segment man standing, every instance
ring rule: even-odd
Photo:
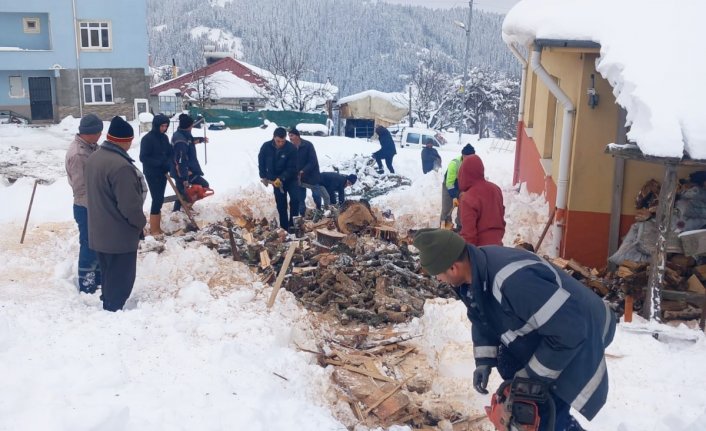
[[[146,223],[146,219],[142,211],[142,206],[147,193],[147,188],[142,175],[127,152],[131,145],[134,135],[132,126],[121,118],[116,116],[112,119],[106,140],[96,152],[89,157],[85,169],[88,203],[89,245],[97,252],[101,267],[103,280],[101,297],[104,310],[115,311],[122,309],[132,290],[136,273],[136,262],[138,245]]]
[[[467,307],[467,315],[471,322],[476,368],[473,374],[473,386],[480,394],[487,394],[487,384],[492,368],[496,366],[503,379],[508,380],[518,377],[529,378],[546,385],[555,403],[555,430],[576,431],[583,429],[570,414],[571,406],[591,421],[605,403],[608,392],[608,378],[605,359],[605,348],[612,342],[617,319],[606,303],[575,279],[532,253],[525,250],[495,246],[478,247],[466,244],[457,233],[441,229],[424,229],[415,236],[414,245],[420,251],[420,263],[425,270],[440,281],[450,284]],[[540,407],[540,430],[547,430],[550,412]]]
[[[73,207],[74,218],[78,226],[79,232],[78,283],[79,291],[90,294],[95,292],[101,283],[101,271],[96,253],[89,247],[88,234],[88,221],[86,187],[84,172],[85,165],[88,158],[98,148],[97,143],[102,133],[103,123],[95,114],[88,114],[82,118],[79,124],[79,131],[70,145],[65,158],[65,167],[69,184],[72,188],[74,200]]]
[[[463,158],[469,155],[475,154],[475,150],[472,145],[466,144],[462,150],[461,156],[455,158],[450,161],[444,177],[444,182],[442,186],[442,204],[440,220],[441,228],[450,229],[454,226],[451,222],[453,209],[459,206],[459,202],[458,197],[459,193],[458,184],[458,174]],[[458,229],[460,229],[460,222],[458,212],[456,218],[456,224]]]
[[[325,172],[321,174],[321,183],[322,189],[330,196],[330,202],[334,204],[338,203],[340,206],[345,200],[345,188],[351,186],[357,182],[357,176],[354,174],[345,175],[334,172]],[[315,195],[313,200],[318,201],[318,197]]]
[[[176,132],[172,135],[173,157],[173,162],[170,170],[170,174],[176,181],[176,186],[183,199],[188,200],[188,197],[185,191],[191,184],[197,184],[205,188],[209,188],[209,182],[202,176],[204,175],[197,157],[196,144],[205,142],[208,143],[208,138],[194,138],[191,133],[194,122],[193,118],[187,114],[183,113],[179,115],[179,126]],[[181,208],[181,203],[178,198],[174,204],[173,211],[179,211]]]
[[[396,148],[390,132],[384,126],[377,126],[375,130],[378,135],[381,149],[374,153],[373,156],[376,161],[378,167],[377,172],[381,175],[384,171],[382,162],[383,158],[390,173],[395,173],[392,163],[393,159],[396,154]]]
[[[423,173],[425,174],[433,170],[438,170],[441,165],[442,160],[437,150],[433,148],[435,141],[430,138],[425,141],[425,147],[422,149],[421,154]]]
[[[152,201],[151,205],[149,222],[150,226],[150,234],[154,236],[163,234],[161,227],[161,209],[164,201],[164,197],[167,179],[166,176],[170,169],[173,156],[172,151],[172,147],[166,134],[169,124],[169,118],[161,114],[159,114],[153,117],[152,126],[152,130],[142,138],[140,146],[140,161],[142,162],[145,177],[148,184]]]
[[[325,206],[331,205],[328,194],[321,194],[320,177],[320,173],[317,155],[314,146],[310,141],[301,139],[299,131],[295,128],[291,128],[288,133],[289,138],[292,143],[297,149],[297,167],[299,188],[298,205],[298,214],[304,217],[306,209],[306,190],[311,189],[313,194],[318,194],[323,196]],[[321,206],[320,201],[315,199],[316,208],[320,210]]]
[[[503,245],[502,241],[505,232],[504,207],[502,191],[497,185],[486,180],[484,176],[484,165],[479,156],[474,154],[465,157],[460,168],[458,181],[460,192],[460,199],[459,210],[461,222],[461,229],[460,234],[466,242],[477,246],[492,245]]]
[[[286,140],[287,132],[283,127],[277,127],[274,131],[272,140],[263,143],[259,152],[258,158],[259,178],[264,185],[272,184],[274,189],[274,195],[280,222],[280,227],[286,230],[292,225],[293,217],[298,214],[299,206],[299,188],[297,176],[297,149],[292,143]],[[287,195],[289,195],[289,215],[287,211]]]

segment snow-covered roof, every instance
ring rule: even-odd
[[[359,93],[344,97],[338,100],[338,104],[347,106],[349,118],[365,118],[379,120],[393,124],[398,122],[408,114],[408,101],[407,96],[403,93],[386,93],[375,90],[369,90]]]
[[[654,0],[523,0],[510,10],[503,23],[503,39],[509,43],[514,42],[525,46],[537,39],[551,39],[593,41],[601,45],[596,69],[612,86],[618,104],[626,108],[629,128],[628,139],[635,142],[646,155],[681,158],[685,150],[693,159],[706,159],[706,78],[702,75],[706,69],[706,57],[703,53],[703,42],[706,38],[706,26],[702,23],[706,12],[706,3],[702,0],[682,0],[671,3]]]
[[[347,96],[338,100],[339,105],[370,98],[375,99],[381,99],[385,100],[391,104],[404,109],[408,109],[407,100],[407,96],[403,93],[387,93],[375,90],[369,90]]]
[[[212,85],[217,99],[228,98],[260,98],[262,97],[257,90],[258,86],[238,77],[229,71],[217,71],[208,77],[209,84]]]

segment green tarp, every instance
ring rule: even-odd
[[[313,114],[294,111],[269,111],[243,112],[224,109],[208,109],[190,108],[190,115],[195,118],[199,115],[203,115],[207,123],[216,123],[221,121],[229,128],[249,128],[263,126],[264,120],[268,120],[282,127],[289,128],[293,127],[300,123],[305,123],[326,124],[327,116],[322,114]]]

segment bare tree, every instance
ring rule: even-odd
[[[413,115],[420,121],[429,125],[441,107],[446,94],[448,83],[450,77],[439,69],[437,62],[438,56],[428,50],[423,56],[412,76],[412,107]]]

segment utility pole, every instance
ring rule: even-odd
[[[459,137],[458,141],[461,145],[462,134],[465,130],[465,119],[466,105],[465,88],[468,77],[468,72],[470,57],[470,47],[471,33],[470,33],[472,18],[473,0],[469,0],[469,7],[467,23],[464,24],[456,22],[456,24],[466,32],[466,41],[464,61],[464,68],[463,81],[461,85],[460,91],[464,97],[463,98],[463,104],[461,112],[461,123],[459,126]]]
[[[409,120],[408,122],[410,127],[413,127],[412,105],[412,83],[410,83],[408,87],[409,93]]]

